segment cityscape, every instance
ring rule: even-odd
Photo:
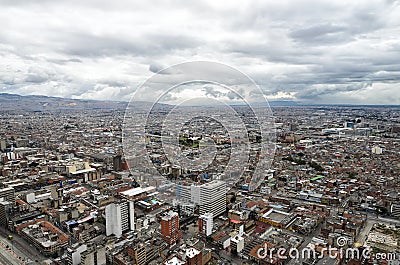
[[[231,186],[219,172],[230,156],[224,151],[232,146],[226,131],[216,128],[212,130],[217,149],[218,163],[211,163],[205,171],[193,171],[170,164],[161,154],[157,155],[157,140],[151,148],[150,161],[162,175],[149,181],[136,169],[131,170],[122,152],[122,129],[124,108],[116,108],[52,111],[40,111],[8,110],[1,113],[1,187],[0,191],[1,261],[5,264],[376,264],[397,264],[400,247],[399,155],[400,113],[398,107],[382,106],[271,106],[275,121],[276,148],[272,164],[265,173],[259,186],[254,189],[249,188],[250,173],[241,175],[232,173],[236,180]],[[196,143],[193,128],[188,125],[180,136],[180,144],[185,151],[201,150],[201,139]],[[368,256],[329,255],[320,252],[328,246],[372,250]],[[291,259],[288,255],[290,249],[314,248],[316,255]],[[212,126],[204,119],[206,126],[197,126],[197,136],[208,135]],[[284,252],[261,255],[259,249],[273,249],[284,248]],[[387,253],[386,259],[376,260],[377,253]],[[148,144],[156,134],[152,125],[153,132],[148,135]],[[202,116],[206,116],[209,108],[202,108]],[[183,152],[192,157],[192,152]]]
[[[0,0],[0,265],[400,265],[400,0],[345,1],[301,0],[196,1],[166,0],[141,1],[133,0]]]

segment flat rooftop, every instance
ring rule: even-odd
[[[119,194],[126,196],[131,197],[129,196],[134,196],[147,192],[153,191],[156,188],[151,186],[149,187],[143,188],[139,187],[130,189],[122,192]]]
[[[263,215],[263,218],[265,218],[275,222],[280,223],[284,221],[284,220],[292,214],[288,213],[276,210],[277,209],[271,209]]]
[[[22,229],[22,233],[23,232],[31,237],[45,248],[47,248],[53,245],[61,244],[69,242],[68,241],[68,236],[56,227],[54,226],[50,223],[46,221],[42,221],[28,226]]]
[[[168,212],[164,215],[162,216],[162,220],[166,220],[165,221],[169,220],[174,217],[179,215],[178,214],[178,213],[171,211]]]
[[[174,257],[164,263],[164,265],[182,265],[186,264],[186,262],[181,260],[182,259],[176,258],[178,257]]]

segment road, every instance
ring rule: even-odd
[[[26,264],[21,260],[19,259],[17,255],[9,246],[9,248],[5,247],[8,246],[2,242],[0,242],[0,264],[9,265],[9,264],[13,265],[17,265]]]
[[[17,234],[13,233],[12,233],[4,228],[5,227],[0,227],[0,242],[2,242],[11,246],[10,242],[7,238],[10,233],[13,237],[12,242],[13,242],[12,246],[13,250],[18,256],[23,258],[24,260],[29,261],[26,263],[33,264],[41,264],[41,261],[45,260],[47,258],[40,254],[38,250],[32,246]]]
[[[359,244],[363,245],[370,231],[375,223],[375,221],[369,220],[367,220],[365,225],[364,227],[358,236],[356,242],[361,243]]]
[[[388,218],[385,218],[377,216],[374,214],[368,214],[366,223],[364,227],[357,238],[357,240],[356,242],[363,244],[364,244],[365,241],[374,224],[379,223],[381,223],[389,225],[400,225],[400,220]]]
[[[368,214],[368,220],[372,220],[376,222],[377,223],[381,223],[391,225],[400,225],[400,220],[398,219],[389,218],[376,216],[376,214]]]
[[[25,261],[29,261],[28,257],[27,257],[22,253],[20,251],[13,247],[12,241],[9,240],[0,236],[0,251],[3,257],[7,256],[9,257],[10,256],[17,260],[19,265],[21,262]]]

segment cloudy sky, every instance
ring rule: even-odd
[[[73,98],[129,100],[131,94],[138,86],[155,72],[171,65],[194,60],[209,60],[226,64],[237,68],[252,77],[261,87],[269,100],[290,99],[312,103],[400,104],[400,1],[341,1],[214,1],[194,1],[190,5],[185,1],[112,1],[94,0],[44,1],[30,0],[24,1],[0,0],[0,93],[35,94]]]

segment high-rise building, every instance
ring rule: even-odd
[[[87,250],[87,245],[85,244],[77,244],[67,248],[66,257],[67,255],[66,262],[67,260],[67,265],[77,265],[81,263],[81,253]]]
[[[3,152],[6,148],[6,141],[4,139],[0,139],[0,151],[2,151]]]
[[[179,218],[178,213],[171,211],[169,211],[162,217],[161,222],[161,237],[164,241],[170,245],[173,245],[181,239],[182,233],[179,226]]]
[[[14,188],[4,188],[0,189],[0,201],[7,201],[13,204],[15,204],[15,192]]]
[[[56,208],[60,207],[63,203],[63,197],[64,199],[63,192],[63,188],[58,185],[53,185],[50,189],[51,192],[52,204],[53,207]]]
[[[95,245],[97,246],[92,246],[85,251],[81,253],[81,265],[106,265],[106,250],[105,246],[99,245]]]
[[[133,263],[137,265],[145,265],[147,264],[146,249],[146,245],[140,242],[128,248],[128,255],[133,258]]]
[[[122,169],[122,156],[119,154],[113,157],[113,170],[116,171],[121,171]]]
[[[11,203],[7,201],[0,201],[0,225],[3,226],[7,225],[8,221],[9,214],[10,210],[12,207],[12,203]]]
[[[106,220],[106,236],[113,235],[120,237],[124,233],[130,230],[134,230],[135,226],[134,219],[134,201],[124,200],[123,201],[112,203],[106,206],[105,210]]]
[[[222,181],[215,180],[201,185],[196,185],[194,184],[190,186],[179,185],[177,190],[178,200],[185,203],[192,203],[199,206],[199,210],[200,214],[212,213],[214,217],[220,215],[226,211],[226,183]]]
[[[199,216],[198,223],[199,228],[199,232],[207,236],[209,236],[212,234],[213,224],[213,214],[211,213],[206,213],[204,214]]]

